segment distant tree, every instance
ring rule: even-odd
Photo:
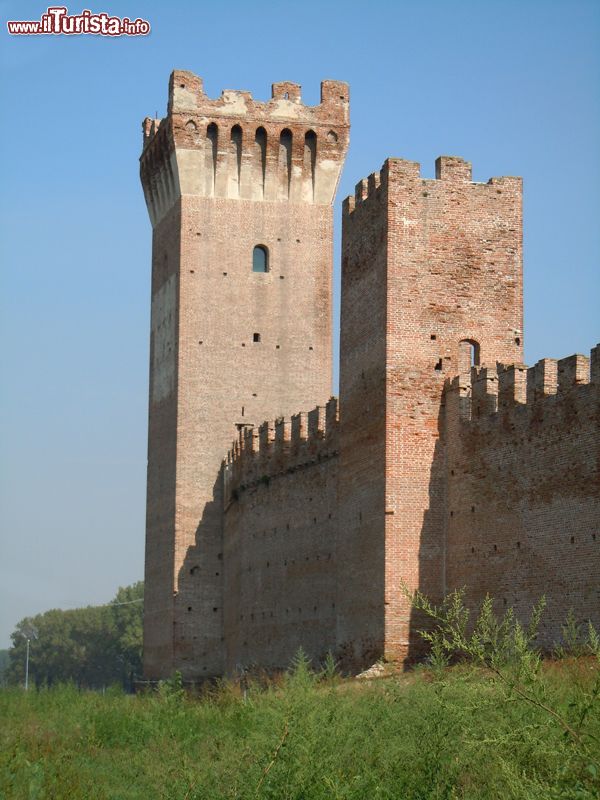
[[[121,666],[121,676],[120,681],[127,689],[132,689],[135,678],[142,675],[143,602],[144,588],[143,580],[126,587],[120,587],[114,599],[109,606],[112,617],[112,625],[115,635],[117,659]]]
[[[118,683],[131,690],[135,678],[141,674],[142,623],[143,609],[143,581],[120,589],[110,604],[63,611],[56,609],[20,620],[11,637],[13,645],[9,652],[8,680],[14,684],[24,683],[27,635],[33,628],[38,637],[30,640],[30,658],[29,669],[30,681],[38,686],[71,681],[82,687],[97,688]]]
[[[5,686],[7,682],[7,672],[9,664],[9,649],[4,649],[0,651],[0,686]]]

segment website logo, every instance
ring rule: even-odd
[[[151,28],[150,23],[146,20],[138,18],[134,20],[124,17],[116,17],[104,12],[95,13],[89,10],[84,10],[78,15],[69,15],[66,6],[49,7],[39,20],[33,21],[7,21],[8,33],[12,35],[74,35],[125,36],[138,36],[149,35]]]

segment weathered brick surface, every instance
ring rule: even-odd
[[[246,92],[225,92],[217,101],[205,97],[199,77],[176,71],[171,78],[168,117],[145,121],[141,179],[154,229],[144,652],[146,677],[164,677],[176,669],[194,680],[256,665],[272,669],[286,667],[300,645],[316,660],[332,649],[348,670],[362,669],[381,656],[406,662],[420,656],[419,619],[412,614],[401,587],[419,588],[435,599],[463,584],[473,605],[489,592],[524,616],[543,592],[550,603],[541,642],[550,647],[568,610],[599,624],[599,353],[560,360],[545,359],[529,371],[523,363],[521,180],[510,176],[472,183],[470,164],[457,157],[439,157],[434,181],[421,178],[418,164],[394,158],[358,186],[343,208],[340,406],[330,397],[332,202],[348,142],[348,95],[345,83],[323,82],[321,105],[304,107],[297,84],[274,84],[272,100],[259,104]],[[269,272],[252,272],[252,250],[257,243],[269,248]]]
[[[145,669],[148,675],[161,675],[163,664],[172,663],[173,643],[173,612],[171,603],[164,600],[173,596],[172,556],[174,548],[174,521],[176,508],[175,477],[177,436],[176,422],[177,400],[175,389],[177,365],[177,321],[173,299],[176,292],[181,219],[179,206],[175,206],[153,232],[152,277],[152,328],[150,350],[150,408],[148,439],[148,453],[144,625],[144,649]]]
[[[480,359],[518,360],[522,347],[521,218],[521,181],[517,178],[492,178],[487,184],[471,183],[470,165],[459,158],[441,157],[436,163],[436,180],[421,179],[418,163],[389,158],[381,171],[358,183],[355,196],[344,205],[341,365],[340,495],[344,564],[340,564],[339,585],[349,587],[360,573],[374,618],[360,621],[361,595],[354,596],[349,588],[345,603],[340,596],[340,609],[348,609],[338,628],[352,642],[357,663],[377,655],[406,659],[414,656],[413,625],[400,582],[436,597],[443,591],[445,476],[445,452],[440,436],[440,410],[445,377],[456,374],[466,341],[476,343]],[[356,649],[368,630],[376,630],[375,653]]]
[[[448,390],[447,409],[448,468],[447,537],[447,590],[465,587],[470,606],[476,608],[488,593],[497,600],[499,612],[511,605],[522,619],[527,619],[533,605],[545,594],[548,603],[540,630],[540,645],[549,649],[560,640],[560,629],[571,607],[579,623],[590,619],[597,627],[600,623],[600,346],[592,352],[592,383],[587,357],[576,356],[557,362],[546,359],[528,370],[523,366],[473,371],[473,375],[455,379]]]
[[[344,203],[342,246],[342,281],[340,359],[340,460],[338,554],[336,581],[338,596],[337,645],[345,667],[352,668],[371,663],[382,655],[384,647],[385,494],[386,478],[385,445],[386,371],[386,314],[388,235],[388,210],[384,189],[377,189],[378,175],[370,179],[370,202],[361,202],[351,214],[349,200]],[[362,192],[364,182],[356,190]]]
[[[324,408],[262,425],[257,434],[249,430],[229,456],[225,469],[225,514],[224,531],[225,613],[224,619],[226,670],[230,675],[240,667],[258,665],[270,669],[287,668],[300,645],[317,662],[335,648],[336,596],[335,575],[337,518],[338,437],[337,404],[334,399]]]
[[[246,92],[225,92],[217,101],[204,96],[201,79],[187,72],[173,72],[170,84],[168,116],[163,120],[145,120],[141,177],[153,226],[153,272],[170,265],[171,282],[167,290],[153,294],[153,351],[163,355],[151,363],[150,427],[146,572],[150,580],[145,645],[146,676],[158,678],[177,669],[192,679],[223,673],[223,500],[218,470],[239,425],[248,425],[324,402],[331,395],[331,341],[332,201],[348,142],[348,86],[334,81],[322,82],[322,104],[309,108],[300,102],[300,86],[275,83],[271,101],[259,104]],[[269,249],[269,272],[252,272],[252,252],[257,244]],[[164,446],[172,455],[162,460]]]

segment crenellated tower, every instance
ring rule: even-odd
[[[543,360],[529,370],[523,363],[522,252],[522,186],[519,177],[496,177],[484,183],[472,181],[471,165],[459,157],[438,157],[433,180],[421,176],[419,164],[394,157],[358,185],[343,207],[340,371],[340,402],[331,397],[333,201],[348,145],[348,86],[324,80],[318,106],[304,106],[297,83],[274,83],[270,101],[256,102],[248,92],[225,90],[217,100],[206,97],[200,77],[177,70],[171,75],[167,117],[144,120],[140,176],[153,229],[144,654],[145,677],[158,680],[178,670],[189,683],[243,669],[285,670],[300,646],[317,665],[331,649],[345,670],[358,672],[382,657],[407,663],[422,655],[422,620],[412,612],[404,589],[419,589],[435,601],[462,586],[473,609],[488,592],[522,619],[543,593],[549,601],[538,644],[552,648],[569,607],[581,623],[598,623],[599,572],[600,344],[590,354]]]
[[[486,183],[472,182],[471,165],[458,157],[440,157],[436,163],[436,179],[423,179],[418,163],[388,158],[381,170],[358,183],[354,196],[345,200],[343,214],[340,396],[341,400],[338,567],[338,642],[349,665],[365,666],[382,656],[398,659],[415,658],[418,638],[401,582],[438,599],[446,590],[446,452],[441,427],[445,380],[480,364],[523,360],[521,179],[512,177],[492,178]]]
[[[332,204],[349,141],[348,85],[335,81],[323,81],[319,106],[304,106],[297,83],[274,83],[269,102],[256,102],[247,91],[224,91],[218,100],[206,97],[200,77],[179,70],[171,74],[167,117],[144,120],[141,178],[153,230],[151,339],[144,653],[146,677],[161,678],[178,669],[190,680],[224,673],[223,594],[223,538],[221,461],[233,439],[246,427],[324,403],[331,395]]]

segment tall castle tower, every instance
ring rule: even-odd
[[[358,183],[355,196],[345,200],[343,216],[340,399],[341,414],[338,561],[338,641],[347,662],[365,666],[383,655],[398,660],[415,656],[415,626],[401,583],[437,599],[446,593],[446,533],[450,513],[446,496],[446,447],[442,421],[445,382],[459,373],[468,375],[472,365],[521,362],[523,349],[521,179],[512,177],[492,178],[486,183],[472,182],[470,164],[457,157],[440,157],[436,162],[436,179],[422,179],[418,163],[388,158],[381,170]]]
[[[297,83],[274,83],[270,102],[256,102],[248,92],[226,90],[216,101],[205,96],[201,79],[190,72],[176,71],[171,74],[167,118],[145,120],[141,178],[153,230],[151,332],[144,645],[146,678],[165,677],[178,668],[189,680],[223,673],[223,532],[220,463],[239,429],[322,403],[331,395],[331,358],[332,204],[348,144],[349,128],[348,86],[336,81],[322,81],[320,105],[303,106]]]

